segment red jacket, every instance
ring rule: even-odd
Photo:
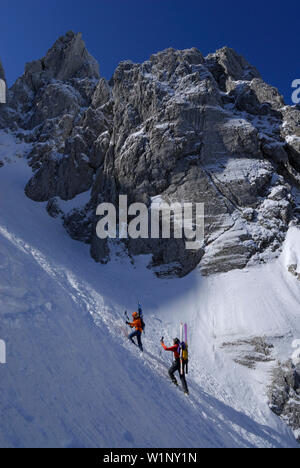
[[[165,347],[167,346],[163,343],[161,343],[163,348],[167,351],[170,351],[174,353],[174,355],[175,359],[176,359],[180,358],[180,354],[178,352],[178,348],[179,346],[177,344],[170,347]]]

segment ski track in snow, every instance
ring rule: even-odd
[[[80,308],[89,312],[93,318],[97,326],[105,325],[113,336],[118,338],[120,334],[127,338],[127,328],[122,319],[117,319],[110,309],[104,304],[103,297],[82,280],[78,278],[69,270],[51,263],[41,252],[15,236],[10,234],[5,227],[0,226],[0,234],[12,243],[23,252],[31,256],[40,267],[50,276],[61,285],[74,302],[78,304]],[[159,359],[153,353],[146,351],[139,355],[150,368],[159,374],[162,378],[166,378],[168,367],[169,367],[163,359],[162,350],[159,350]],[[152,347],[154,341],[159,335],[159,327],[152,327],[150,338],[143,336],[145,347]],[[203,368],[199,372],[209,385],[214,389],[219,387],[217,380]],[[225,402],[232,403],[230,396],[224,391],[219,391],[218,395]],[[193,400],[198,401],[195,393],[190,400],[193,407],[197,408]],[[124,345],[128,350],[131,346],[128,340],[124,340]],[[195,369],[195,365],[191,362],[190,366],[191,374]],[[172,339],[169,334],[166,339],[171,343]],[[155,317],[148,317],[148,320],[154,322]]]
[[[59,220],[53,220],[45,212],[45,204],[36,204],[24,196],[24,186],[30,175],[26,162],[15,157],[16,148],[20,148],[11,136],[0,132],[1,153],[7,163],[0,170],[0,235],[4,242],[0,258],[0,268],[19,282],[20,291],[23,287],[22,276],[15,276],[14,262],[29,266],[28,276],[37,278],[36,290],[26,292],[37,296],[31,313],[44,307],[43,312],[35,317],[32,334],[25,316],[17,312],[16,305],[21,309],[25,292],[20,292],[20,302],[15,288],[10,288],[15,297],[8,299],[4,294],[2,306],[7,304],[7,310],[0,312],[1,332],[12,348],[16,347],[12,355],[13,364],[0,367],[0,371],[8,380],[1,379],[0,402],[1,413],[10,415],[0,423],[0,446],[113,446],[132,446],[162,447],[167,446],[264,447],[297,446],[289,429],[269,411],[262,391],[269,368],[256,374],[256,382],[252,382],[254,373],[235,364],[220,349],[220,342],[243,336],[242,329],[254,337],[256,315],[253,320],[247,319],[247,314],[240,314],[230,296],[235,294],[231,286],[227,292],[222,286],[246,276],[244,272],[233,272],[231,282],[230,275],[220,275],[204,282],[196,272],[182,280],[158,280],[145,267],[145,259],[136,259],[136,267],[121,259],[113,261],[107,266],[96,265],[89,257],[87,246],[71,240],[64,231]],[[187,377],[190,393],[189,399],[170,382],[167,371],[171,361],[171,354],[164,351],[158,342],[163,334],[168,345],[177,333],[180,319],[189,323],[190,355],[189,373]],[[133,311],[137,303],[137,299],[141,299],[145,310],[146,330],[143,340],[145,351],[142,355],[127,339],[128,329],[124,322],[124,310]],[[49,394],[38,393],[38,401],[32,401],[30,394],[34,387],[22,388],[24,377],[17,375],[13,392],[14,373],[20,364],[29,377],[35,376],[44,392],[49,385]],[[276,314],[277,332],[284,325],[284,332],[291,341],[299,318],[285,312]],[[63,336],[70,348],[70,364],[60,362],[59,366],[46,349],[52,345],[46,339],[53,339],[53,346],[63,350]],[[91,354],[86,349],[82,364],[76,343],[72,343],[72,331],[80,341],[81,332],[74,326],[82,326],[82,339],[90,340]],[[298,301],[297,290],[293,277],[283,280],[289,288],[291,309]],[[107,350],[107,363],[98,360],[93,353],[101,344],[96,328],[98,328]],[[59,299],[61,290],[75,310],[72,316],[67,302],[56,312],[55,296],[51,300],[51,290]],[[49,276],[49,300],[44,304],[48,291],[40,299],[38,294]],[[113,373],[107,369],[107,364],[125,379],[118,389]],[[109,400],[108,406],[91,398],[93,388],[95,392],[103,392],[103,401]],[[181,413],[182,429],[173,434],[171,430]],[[44,347],[40,362],[36,356],[31,363],[31,353],[41,351],[40,346]],[[23,330],[28,348],[23,356],[21,343]],[[227,307],[233,303],[232,310],[224,311],[219,307],[223,300]],[[8,256],[11,247],[20,252],[15,257]],[[87,390],[85,381],[81,381],[84,375],[89,379],[91,388]],[[88,325],[87,314],[91,316],[96,327]],[[77,401],[76,389],[87,401]],[[55,320],[60,320],[63,331],[55,327]],[[103,384],[102,374],[109,380],[107,389]],[[44,328],[44,321],[48,321],[52,334]],[[1,263],[4,253],[8,251],[5,265]],[[66,393],[52,395],[59,389]],[[39,328],[44,341],[39,341]],[[135,417],[140,419],[134,428]],[[255,274],[250,281],[255,285]],[[78,375],[75,383],[72,376]],[[21,341],[15,343],[15,336]],[[75,317],[75,312],[83,316]]]

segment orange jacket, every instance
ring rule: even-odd
[[[136,328],[137,331],[138,329],[141,333],[143,332],[141,320],[140,318],[137,318],[132,322],[128,324],[132,327],[130,328]]]

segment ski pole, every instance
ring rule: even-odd
[[[164,338],[163,335],[160,341],[160,343],[163,343],[164,342]],[[159,354],[161,357],[162,350],[161,348]]]
[[[128,320],[126,321],[130,321],[127,311],[124,312],[125,318]]]

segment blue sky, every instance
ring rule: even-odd
[[[299,53],[297,46],[299,39],[299,20],[300,2],[293,1],[277,2],[253,0],[249,2],[235,1],[165,0],[0,0],[0,54],[10,86],[23,72],[25,63],[43,56],[57,38],[68,30],[81,31],[89,51],[99,62],[102,75],[109,79],[120,60],[130,59],[136,62],[144,61],[153,53],[168,47],[181,48],[198,47],[204,55],[226,45],[235,49],[257,67],[266,81],[276,86],[285,97],[287,103],[291,103],[291,84],[294,79],[300,78]]]

